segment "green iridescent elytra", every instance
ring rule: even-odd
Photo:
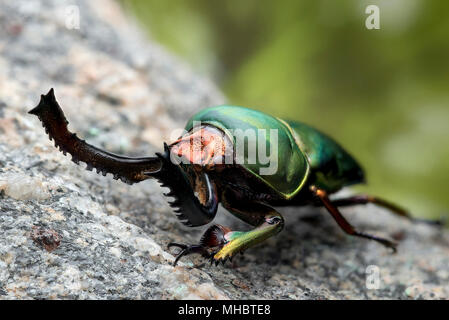
[[[239,163],[248,171],[261,180],[286,199],[294,197],[301,189],[308,179],[313,179],[313,183],[318,187],[328,191],[333,192],[345,186],[363,181],[363,171],[354,159],[340,146],[332,139],[314,128],[300,122],[288,121],[273,117],[262,112],[243,107],[224,105],[204,109],[193,116],[188,122],[185,128],[188,131],[192,129],[195,121],[214,126],[222,130],[235,142],[239,136],[234,129],[239,129],[243,131],[252,130],[255,134],[246,135],[248,143],[244,146],[256,146],[256,151],[260,143],[266,143],[267,154],[273,150],[273,141],[271,141],[270,129],[277,129],[277,157],[269,160],[277,161],[277,169],[275,173],[270,175],[260,175],[260,169],[268,167],[268,164],[261,164],[258,157],[254,163],[249,163],[248,155],[245,151],[244,163]],[[267,134],[263,135],[256,134],[261,128]]]

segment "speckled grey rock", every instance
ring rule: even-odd
[[[153,299],[224,299],[228,298],[281,299],[386,299],[449,298],[449,232],[423,225],[414,225],[372,206],[351,208],[344,211],[349,220],[362,229],[400,239],[399,252],[394,255],[375,243],[345,236],[325,212],[314,208],[283,209],[287,226],[278,236],[236,258],[232,264],[217,267],[208,265],[198,257],[188,257],[176,268],[172,267],[173,256],[165,249],[169,241],[196,243],[204,228],[186,228],[179,223],[167,204],[157,183],[151,180],[131,186],[95,174],[75,165],[53,147],[37,119],[26,113],[36,105],[40,95],[53,87],[74,131],[92,143],[112,151],[132,155],[149,155],[161,149],[163,141],[171,141],[173,129],[182,127],[186,118],[201,107],[225,102],[224,98],[208,80],[199,77],[157,45],[145,39],[115,3],[110,1],[0,1],[0,235],[0,298]],[[80,29],[66,28],[67,6],[77,4],[80,15]],[[249,228],[221,210],[216,221],[241,229]],[[370,290],[371,280],[378,270],[379,286]]]

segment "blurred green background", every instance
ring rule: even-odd
[[[417,216],[437,217],[441,214],[449,215],[449,197],[446,192],[449,175],[449,1],[403,0],[368,1],[354,0],[335,1],[331,0],[300,1],[236,0],[217,1],[209,0],[121,0],[123,6],[138,17],[151,37],[190,63],[195,70],[212,78],[225,93],[232,104],[242,105],[268,112],[276,116],[298,120],[311,124],[332,136],[361,162],[367,172],[368,186],[357,186],[356,190],[383,196],[407,207]],[[364,10],[370,3],[380,7],[380,30],[369,30],[364,26],[367,15]]]

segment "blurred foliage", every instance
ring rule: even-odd
[[[122,0],[123,5],[135,14],[147,28],[149,35],[188,61],[197,71],[211,76],[228,96],[230,103],[259,109],[280,117],[296,119],[314,125],[332,136],[356,156],[366,169],[369,184],[356,189],[391,199],[411,209],[415,215],[435,217],[442,213],[449,214],[449,197],[446,193],[449,176],[449,1],[403,0],[368,1],[354,0],[337,1],[325,0],[306,1],[230,0],[224,1],[202,0]],[[365,26],[365,7],[374,3],[380,7],[380,30],[368,30]]]

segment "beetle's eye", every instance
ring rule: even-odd
[[[276,216],[274,217],[273,217],[269,219],[267,219],[267,223],[271,225],[279,223],[281,220],[281,218]]]

